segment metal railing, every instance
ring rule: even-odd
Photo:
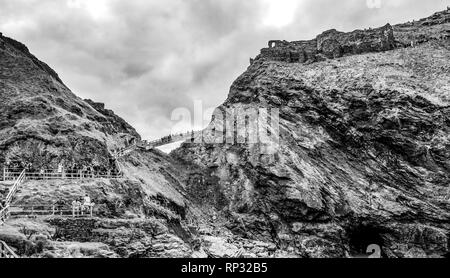
[[[0,226],[3,225],[10,216],[9,205],[7,205],[3,208],[0,208]]]
[[[127,147],[117,151],[114,155],[113,155],[116,160],[130,153],[136,149],[138,145],[139,144],[135,143]]]
[[[152,141],[142,141],[138,143],[138,147],[145,148],[153,148],[160,147],[166,145],[171,144],[175,142],[186,140],[193,139],[202,133],[202,131],[195,131],[194,133],[190,132],[179,134],[171,135],[170,140],[167,139],[170,137],[167,137],[160,139]]]
[[[33,172],[29,173],[27,171],[25,174],[24,180],[72,180],[95,179],[119,179],[124,178],[120,171],[118,174],[98,173],[80,171],[78,172],[51,172],[39,173]],[[13,171],[15,170],[5,169],[4,172],[4,181],[15,180],[20,176],[21,172]]]
[[[43,216],[62,216],[83,217],[88,216],[93,217],[93,210],[94,206],[84,206],[77,207],[64,205],[60,205],[54,204],[55,205],[43,204],[32,204],[28,205],[14,205],[10,206],[9,210],[9,214],[13,217],[22,216],[34,217]]]
[[[19,186],[24,180],[25,176],[25,170],[23,170],[20,174],[16,180],[14,184],[10,189],[3,203],[3,207],[0,206],[0,225],[3,225],[10,216],[10,205],[15,193],[16,193]]]
[[[10,189],[10,190],[5,200],[6,207],[7,206],[11,203],[11,201],[14,195],[17,191],[19,185],[24,181],[25,177],[25,170],[23,170],[19,175],[14,184]]]
[[[5,242],[1,241],[0,242],[0,258],[19,258],[19,257]]]

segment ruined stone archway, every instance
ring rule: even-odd
[[[270,48],[278,47],[277,46],[279,41],[275,40],[272,40],[268,42],[269,49]]]

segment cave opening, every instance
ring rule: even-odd
[[[350,251],[351,255],[358,256],[366,256],[373,255],[374,250],[373,247],[379,247],[379,252],[382,257],[382,248],[384,245],[383,235],[383,231],[381,228],[371,225],[360,225],[355,227],[354,227],[348,231],[349,239],[349,243]]]

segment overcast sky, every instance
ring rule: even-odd
[[[153,139],[168,134],[177,122],[171,120],[172,110],[182,107],[192,109],[194,100],[201,100],[205,109],[218,106],[226,99],[231,83],[249,66],[249,58],[256,56],[270,39],[296,40],[313,38],[323,31],[333,28],[345,31],[404,22],[425,17],[450,5],[450,0],[227,0],[0,0],[0,32],[26,44],[32,53],[55,69],[68,87],[78,96],[101,102],[132,124],[145,139]]]

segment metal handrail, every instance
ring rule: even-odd
[[[0,242],[0,258],[19,258],[19,257],[5,242],[1,241]]]
[[[172,135],[171,140],[166,142],[163,141],[163,138],[148,142],[149,141],[142,141],[137,145],[140,147],[158,147],[173,143],[178,141],[187,140],[188,140],[202,133],[202,131],[197,131],[192,134],[192,132],[188,132],[183,134],[178,134]]]
[[[126,155],[136,149],[138,145],[137,143],[134,144],[129,146],[121,150],[116,153],[115,157],[116,161],[117,159],[122,157]]]
[[[1,209],[0,214],[0,223],[2,226],[5,221],[9,218],[10,214],[10,205],[13,198],[18,188],[18,187],[23,181],[25,177],[25,170],[23,170],[17,179],[12,187],[11,187],[9,192],[5,199],[5,207]]]
[[[15,215],[23,213],[33,216],[37,216],[38,214],[43,215],[49,215],[53,216],[55,215],[68,213],[72,215],[73,217],[78,216],[84,216],[84,211],[81,206],[77,208],[72,207],[74,206],[66,205],[62,205],[60,206],[56,204],[51,205],[47,204],[32,204],[30,205],[11,205],[9,209],[9,213]],[[90,206],[89,214],[92,218],[93,214],[93,210],[94,206]]]
[[[7,205],[5,207],[0,210],[0,225],[3,225],[9,217],[10,215],[10,210],[9,212],[10,207],[11,206]]]
[[[14,184],[11,188],[5,200],[5,202],[7,206],[10,204],[13,197],[17,190],[19,185],[23,182],[25,178],[25,174],[26,170],[23,170],[17,179]]]
[[[123,178],[121,174],[113,174],[107,175],[92,173],[83,172],[80,174],[79,172],[73,173],[75,172],[66,172],[63,174],[59,172],[35,173],[37,172],[29,173],[27,172],[25,175],[24,180],[61,180],[59,179],[68,180],[93,179],[118,179]],[[20,172],[13,172],[6,169],[5,173],[9,176],[4,179],[7,180],[15,178]]]

